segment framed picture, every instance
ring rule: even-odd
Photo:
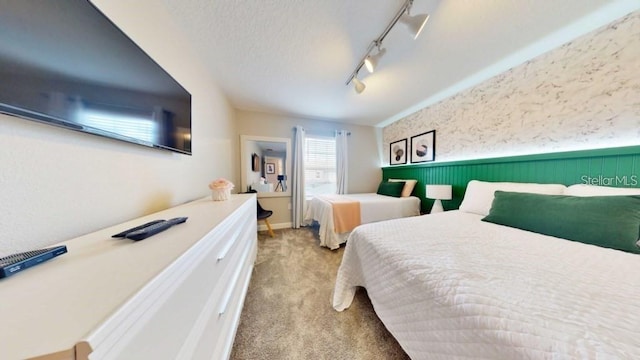
[[[418,163],[431,161],[435,161],[435,130],[427,132],[411,137],[411,146],[410,159],[411,163]]]
[[[266,170],[266,174],[275,174],[275,163],[267,163],[265,164]]]
[[[251,161],[252,167],[252,171],[255,172],[259,172],[260,170],[260,156],[255,153],[253,153],[252,156],[252,163]]]
[[[390,165],[407,164],[407,138],[390,143]]]

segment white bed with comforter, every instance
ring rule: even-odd
[[[420,199],[414,196],[400,197],[387,196],[374,193],[363,193],[359,194],[353,194],[339,195],[343,198],[360,202],[360,223],[363,224],[386,220],[419,215],[420,213]],[[320,245],[333,249],[337,249],[340,245],[346,241],[349,232],[340,233],[335,231],[332,205],[329,197],[320,195],[314,197],[309,201],[305,215],[305,223],[309,225],[314,221],[319,222],[319,231]],[[331,195],[332,199],[338,195]]]
[[[351,233],[337,277],[333,298],[333,307],[340,312],[347,309],[353,300],[357,286],[365,287],[378,316],[412,359],[451,359],[455,358],[514,359],[640,359],[640,255],[601,247],[481,221],[485,215],[461,211],[450,212],[362,225]]]

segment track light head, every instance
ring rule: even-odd
[[[369,72],[369,73],[373,73],[375,68],[377,64],[377,60],[372,57],[374,56],[368,55],[365,60],[364,63],[365,66]]]
[[[378,48],[378,51],[376,55],[369,55],[365,58],[364,63],[365,66],[369,72],[369,73],[373,73],[381,57],[386,53],[386,49],[382,47],[382,49]]]
[[[414,37],[414,39],[417,39],[427,22],[429,18],[429,14],[419,14],[414,16],[410,16],[407,9],[407,12],[400,17],[399,21],[406,25],[411,33]]]
[[[354,84],[354,86],[356,93],[360,94],[361,93],[365,90],[366,86],[365,84],[356,77],[353,77],[352,81]]]

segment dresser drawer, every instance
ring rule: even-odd
[[[254,261],[248,262],[250,250],[257,244],[255,207],[248,203],[231,216],[224,220],[141,290],[135,297],[144,299],[136,311],[126,311],[130,317],[125,322],[129,325],[125,334],[105,342],[93,349],[90,359],[211,359],[211,353],[200,352],[200,356],[194,356],[199,343],[216,343],[216,338],[202,338],[212,319],[222,318],[219,314],[219,309],[225,304],[229,309],[238,310],[236,306],[229,307],[229,302],[237,300],[235,287],[238,283],[238,273],[246,274],[242,270],[252,269]],[[238,290],[244,293],[247,287]]]
[[[208,309],[211,313],[203,314],[202,319],[207,319],[202,334],[194,348],[184,352],[185,356],[180,359],[224,359],[228,358],[239,322],[240,316],[253,268],[257,252],[257,242],[247,242],[236,261],[238,265],[233,270],[228,282],[221,292],[214,295],[215,305]]]

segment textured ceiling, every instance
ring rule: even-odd
[[[414,41],[401,24],[395,25],[382,44],[386,51],[375,73],[369,75],[363,67],[359,76],[368,86],[362,94],[356,94],[352,87],[344,84],[371,42],[378,37],[403,4],[405,0],[320,0],[163,0],[178,23],[211,70],[219,85],[235,108],[316,119],[381,126],[514,66],[640,8],[639,0],[415,0],[411,14],[426,12],[432,15],[420,37]]]

